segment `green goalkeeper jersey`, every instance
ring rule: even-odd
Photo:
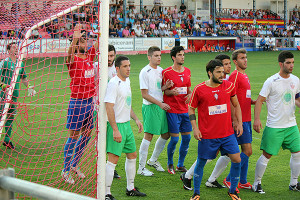
[[[9,86],[11,85],[11,81],[13,77],[17,62],[15,64],[9,57],[5,59],[3,59],[0,63],[0,68],[1,82]],[[15,98],[19,97],[20,81],[21,77],[22,79],[27,77],[24,66],[24,65],[23,61],[21,64],[21,68],[19,72],[19,77],[18,75],[17,80],[13,93],[13,98]],[[4,92],[2,89],[0,95],[2,99],[4,96]]]

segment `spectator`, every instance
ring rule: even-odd
[[[186,7],[183,2],[180,7],[180,9],[181,13],[185,13],[186,11]]]
[[[122,34],[123,35],[121,36],[126,38],[130,36],[130,34],[128,26],[126,26],[124,30],[123,28]]]
[[[264,51],[267,49],[265,36],[263,35],[261,40],[260,41],[260,48],[263,48]]]

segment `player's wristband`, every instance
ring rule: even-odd
[[[193,114],[189,115],[190,122],[191,121],[196,120],[196,118],[195,114]]]
[[[28,82],[28,84],[27,88],[31,87],[31,86]]]

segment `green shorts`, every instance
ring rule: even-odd
[[[114,141],[113,134],[113,130],[108,121],[107,123],[107,127],[106,150],[107,154],[108,152],[116,155],[120,157],[122,153],[134,153],[136,150],[136,146],[134,137],[130,124],[129,120],[128,122],[122,123],[117,123],[118,129],[122,136],[122,140],[121,143]]]
[[[263,150],[269,154],[273,155],[277,155],[281,147],[284,149],[289,149],[291,153],[292,153],[300,151],[300,134],[297,126],[295,126],[287,128],[271,128],[266,126],[263,132],[262,140],[261,141],[261,145],[260,149]]]
[[[144,126],[144,132],[149,133],[155,135],[160,135],[168,132],[168,125],[167,121],[166,112],[159,107],[158,105],[154,104],[147,105],[143,104],[142,106],[142,110]]]

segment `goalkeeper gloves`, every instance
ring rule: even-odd
[[[9,86],[3,83],[0,84],[1,89],[5,92],[6,90]]]
[[[35,96],[35,95],[37,92],[33,89],[34,87],[29,84],[28,87],[28,96]]]

